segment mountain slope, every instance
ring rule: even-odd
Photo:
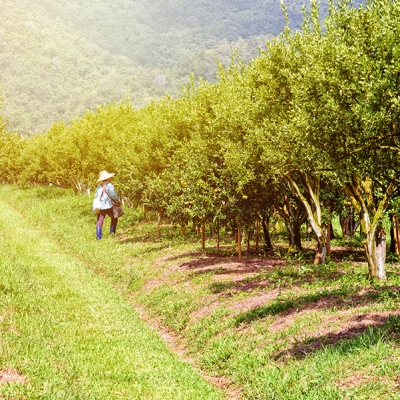
[[[4,101],[3,114],[8,121],[8,126],[21,132],[38,131],[46,129],[51,122],[80,114],[86,109],[103,103],[121,99],[128,93],[135,93],[138,107],[144,104],[156,94],[149,95],[145,88],[144,82],[152,81],[153,77],[148,71],[136,68],[128,57],[116,56],[75,34],[68,32],[61,20],[51,20],[40,6],[25,0],[17,2],[6,0],[0,4],[0,13],[7,18],[1,27],[0,36],[1,53],[0,66],[2,72],[0,84]],[[163,90],[157,94],[162,95]]]
[[[229,64],[231,53],[237,48],[245,61],[255,56],[259,47],[263,47],[269,34],[278,32],[284,24],[278,1],[208,0],[185,1],[181,0],[160,0],[150,3],[144,0],[103,0],[33,0],[3,0],[0,4],[0,66],[1,70],[0,87],[4,103],[1,112],[7,122],[8,129],[22,133],[30,134],[47,130],[52,123],[61,120],[68,122],[88,109],[129,97],[135,107],[145,106],[152,99],[169,94],[174,97],[180,94],[181,86],[187,84],[191,72],[208,80],[215,79],[217,58],[225,66]],[[291,0],[288,4],[289,12],[295,16],[294,25],[299,23],[300,0]]]
[[[222,40],[235,41],[240,37],[245,38],[267,34],[278,35],[285,23],[279,0],[198,0],[194,1],[180,0],[161,0],[149,2],[145,0],[120,0],[116,2],[91,0],[83,2],[64,0],[41,0],[53,17],[59,16],[67,24],[100,46],[114,53],[127,56],[138,65],[149,68],[171,66],[179,59],[188,57],[195,53],[214,46]],[[302,20],[301,5],[307,1],[291,0],[286,2],[293,28],[299,27]],[[323,6],[323,13],[326,13],[326,6]]]

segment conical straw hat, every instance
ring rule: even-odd
[[[114,176],[116,174],[114,173],[109,173],[106,171],[101,171],[99,174],[99,179],[96,181],[99,182],[104,181]]]

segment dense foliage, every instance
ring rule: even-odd
[[[248,64],[234,58],[229,68],[220,67],[218,81],[213,84],[203,80],[193,80],[177,99],[166,97],[138,110],[128,101],[104,106],[88,112],[70,124],[56,123],[44,134],[20,141],[14,146],[15,162],[11,166],[4,157],[1,167],[10,181],[35,184],[51,184],[81,192],[94,186],[98,172],[104,169],[118,172],[118,185],[125,199],[136,205],[143,205],[181,226],[210,224],[217,232],[221,227],[234,231],[239,227],[250,234],[256,224],[262,223],[266,245],[268,241],[268,223],[274,212],[281,214],[290,233],[290,250],[301,251],[299,230],[306,217],[317,239],[316,264],[324,263],[329,249],[328,225],[333,214],[343,212],[345,196],[356,211],[360,224],[371,278],[385,279],[385,233],[382,227],[382,218],[395,192],[399,167],[398,153],[399,85],[400,62],[397,56],[400,40],[395,33],[400,19],[400,5],[394,1],[378,1],[355,8],[344,1],[331,9],[324,26],[320,22],[318,6],[315,2],[300,32],[292,32],[287,25],[281,36],[268,44],[268,49]]]

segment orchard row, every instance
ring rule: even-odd
[[[400,69],[400,2],[386,0],[367,3],[355,7],[342,1],[332,7],[326,21],[320,22],[316,1],[304,19],[302,30],[294,32],[287,26],[279,37],[268,44],[268,49],[246,65],[234,54],[229,69],[220,68],[217,83],[192,80],[177,99],[165,98],[136,111],[129,101],[103,106],[88,112],[70,124],[56,123],[44,134],[24,139],[3,130],[0,165],[3,182],[29,184],[52,184],[82,192],[94,187],[100,170],[116,172],[116,184],[127,201],[135,205],[144,205],[184,227],[194,220],[220,227],[250,226],[259,220],[268,242],[268,222],[274,213],[280,213],[288,229],[291,250],[301,249],[300,226],[307,219],[317,239],[316,264],[325,262],[329,237],[327,227],[333,214],[344,215],[351,209],[356,212],[363,237],[370,278],[385,279],[385,234],[381,225],[384,214],[390,207],[396,210],[399,163]]]

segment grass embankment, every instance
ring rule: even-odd
[[[85,215],[82,199],[59,196],[61,192],[38,189],[23,190],[1,187],[1,197],[8,200],[0,202],[0,341],[0,398],[13,399],[132,399],[222,399],[215,388],[205,382],[189,365],[178,360],[154,331],[145,326],[129,303],[102,278],[93,273],[91,266],[120,268],[123,262],[114,242],[96,243],[93,239],[93,222]],[[44,199],[48,193],[50,200]]]
[[[9,205],[15,204],[15,215],[23,215],[36,241],[48,240],[56,249],[43,251],[43,264],[60,255],[58,279],[67,276],[71,260],[79,266],[83,281],[78,287],[96,282],[95,288],[86,290],[95,296],[119,298],[112,313],[118,322],[127,313],[132,318],[132,311],[106,284],[113,286],[133,307],[142,309],[154,325],[169,333],[169,344],[183,350],[204,374],[217,377],[216,382],[238,398],[265,399],[398,399],[400,391],[399,308],[400,301],[399,276],[396,264],[388,265],[388,282],[373,284],[366,279],[367,268],[356,249],[345,255],[336,248],[328,265],[316,267],[307,259],[287,261],[274,254],[267,258],[244,259],[240,264],[227,244],[224,248],[225,256],[218,257],[211,253],[212,240],[208,242],[209,256],[200,252],[198,238],[183,238],[171,227],[165,227],[161,239],[155,240],[155,225],[139,222],[132,209],[121,219],[117,237],[96,242],[93,218],[90,214],[90,200],[86,197],[72,196],[56,189],[3,187],[1,191]],[[31,379],[36,373],[28,372],[33,365],[26,349],[12,342],[2,354],[2,364],[14,368]],[[72,373],[58,361],[51,362],[58,350],[56,345],[39,364],[50,369],[56,378],[62,374],[67,385],[83,387],[82,378],[72,379]],[[11,323],[3,321],[2,335],[10,341],[27,335],[20,332],[14,337],[14,331],[25,324],[14,320],[26,314],[14,307],[6,307]],[[28,293],[45,279],[47,271],[40,280],[28,279],[25,273],[17,291]],[[119,387],[109,376],[98,378],[99,387],[109,384]],[[45,388],[48,383],[56,388],[55,378],[42,378],[37,381]],[[29,310],[46,320],[49,316],[36,306]],[[73,348],[65,359],[83,356]],[[33,348],[47,342],[40,338],[30,342]],[[63,331],[54,343],[65,343]],[[29,271],[40,261],[28,260]],[[2,226],[2,235],[7,241],[7,226]],[[104,335],[99,331],[93,331],[93,339]],[[2,296],[14,297],[3,288]],[[66,298],[60,286],[58,298]],[[129,381],[120,387],[127,388],[135,382]],[[122,340],[130,332],[128,327],[122,336]],[[71,286],[64,283],[64,287],[70,291]],[[54,327],[62,326],[57,319]],[[171,375],[164,379],[178,379]],[[205,398],[212,398],[211,394],[204,394]],[[60,352],[66,345],[60,344]],[[155,362],[149,369],[157,367]],[[91,365],[91,358],[85,365]]]

